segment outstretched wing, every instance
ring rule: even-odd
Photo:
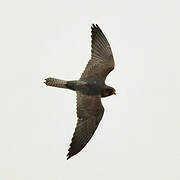
[[[114,61],[113,56],[110,45],[109,44],[105,36],[99,26],[93,24],[91,28],[91,40],[92,38],[91,45],[91,59],[88,63],[80,79],[83,80],[88,80],[92,81],[96,80],[105,81],[106,77],[114,68]]]
[[[86,145],[89,141],[93,135],[98,126],[98,125],[102,118],[104,111],[104,109],[101,102],[101,98],[100,95],[95,96],[91,96],[83,94],[79,92],[77,92],[77,115],[78,119],[74,134],[73,135],[72,141],[70,145],[69,151],[67,155],[67,159],[68,159],[76,154],[82,150]]]

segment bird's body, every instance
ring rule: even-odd
[[[106,97],[112,95],[111,93],[115,93],[115,89],[102,83],[97,81],[84,81],[80,80],[68,81],[52,78],[47,78],[46,81],[46,85],[56,87],[69,89],[74,91],[78,91],[82,93],[82,94],[91,95],[101,95],[101,97]]]
[[[79,80],[68,81],[52,78],[47,78],[45,82],[46,85],[55,87],[64,88],[76,91],[77,97],[77,115],[78,119],[75,131],[73,135],[72,141],[70,145],[69,152],[66,159],[68,159],[82,150],[89,141],[93,135],[98,125],[101,120],[104,113],[104,109],[101,101],[101,97],[106,97],[115,94],[115,89],[105,84],[105,80],[107,76],[114,68],[114,61],[111,49],[109,44],[106,38],[101,30],[98,25],[93,25],[91,33],[92,42],[91,59],[88,63],[82,75]]]

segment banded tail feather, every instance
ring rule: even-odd
[[[58,79],[54,78],[48,78],[44,80],[46,81],[44,83],[48,86],[56,87],[61,88],[69,88],[67,87],[68,81]]]
[[[46,78],[44,83],[48,86],[56,87],[60,88],[64,88],[69,89],[75,91],[76,89],[77,81],[70,81],[62,80],[54,78]]]

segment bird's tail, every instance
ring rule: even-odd
[[[61,88],[68,88],[67,85],[68,81],[58,79],[52,78],[48,78],[44,80],[46,81],[44,82],[47,86],[51,86]]]

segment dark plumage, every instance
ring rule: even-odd
[[[115,89],[109,86],[105,85],[105,80],[107,76],[114,68],[114,61],[112,52],[109,44],[105,36],[99,26],[93,24],[91,28],[92,47],[91,52],[91,58],[86,67],[82,75],[79,80],[73,81],[66,81],[53,78],[48,78],[44,81],[46,85],[51,86],[62,88],[66,88],[77,92],[77,115],[78,119],[77,123],[70,147],[68,151],[67,158],[68,159],[76,154],[82,150],[90,140],[103,116],[104,110],[103,106],[101,102],[101,97],[106,97],[115,94]]]

